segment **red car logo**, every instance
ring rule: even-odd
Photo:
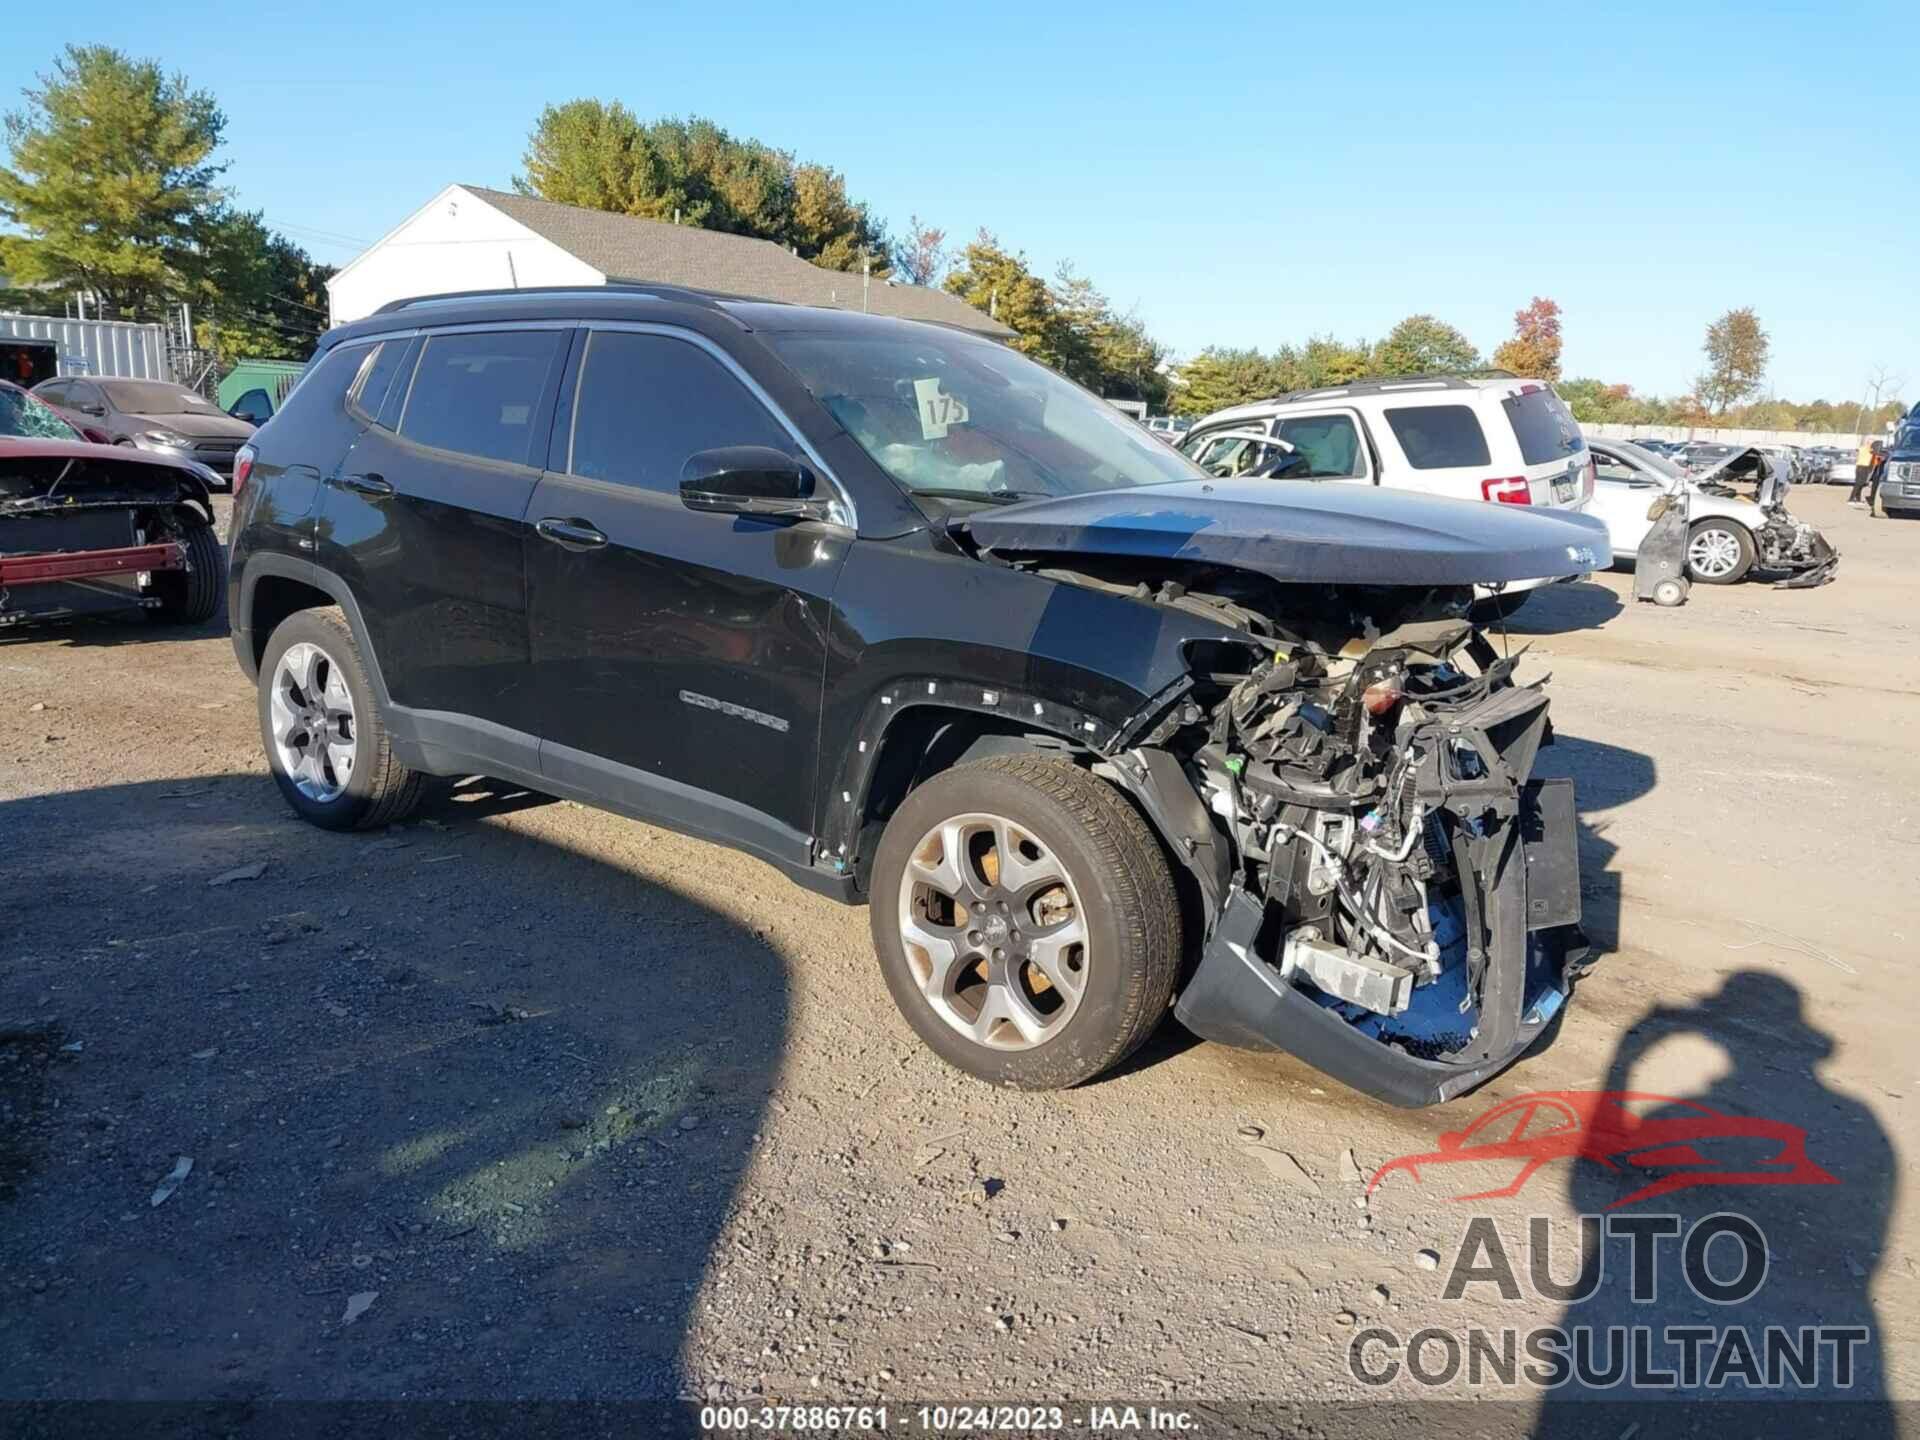
[[[1765,1118],[1728,1115],[1696,1101],[1640,1092],[1565,1091],[1532,1093],[1505,1100],[1475,1119],[1463,1130],[1443,1133],[1434,1152],[1398,1157],[1383,1164],[1368,1183],[1369,1194],[1392,1172],[1405,1171],[1419,1183],[1422,1167],[1461,1162],[1517,1162],[1519,1172],[1504,1186],[1454,1198],[1466,1202],[1516,1195],[1542,1165],[1561,1159],[1593,1159],[1610,1170],[1654,1172],[1651,1182],[1607,1207],[1617,1208],[1682,1189],[1713,1185],[1828,1185],[1840,1181],[1805,1155],[1805,1129]]]

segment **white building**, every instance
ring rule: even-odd
[[[576,207],[468,185],[451,185],[327,281],[332,323],[361,319],[392,300],[464,290],[550,286],[597,286],[611,281],[668,284],[737,296],[847,309],[944,323],[1003,340],[1014,333],[957,297],[935,289],[892,284],[816,267],[773,242]]]

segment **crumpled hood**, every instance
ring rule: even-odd
[[[1311,481],[1199,480],[1023,502],[969,517],[966,530],[982,547],[993,551],[1121,555],[1231,565],[1287,582],[1381,585],[1467,585],[1583,575],[1612,562],[1607,527],[1597,518],[1575,513],[1433,497],[1405,491]]]

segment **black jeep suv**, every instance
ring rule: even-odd
[[[380,826],[405,814],[428,775],[489,774],[753,852],[811,889],[870,906],[881,973],[910,1024],[942,1057],[980,1078],[1029,1087],[1069,1086],[1115,1065],[1173,1010],[1200,1035],[1297,1052],[1347,1082],[1410,1105],[1455,1095],[1512,1062],[1546,1027],[1570,988],[1579,894],[1570,785],[1529,779],[1548,704],[1464,617],[1473,585],[1588,572],[1610,555],[1598,522],[1349,486],[1211,479],[1109,406],[1003,346],[943,328],[649,287],[442,296],[398,304],[328,335],[296,391],[239,457],[230,575],[234,647],[253,677],[271,773],[296,811],[332,829]]]

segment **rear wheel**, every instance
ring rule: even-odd
[[[1734,583],[1744,578],[1754,563],[1755,547],[1751,534],[1737,522],[1714,519],[1697,521],[1690,529],[1687,553],[1687,570],[1691,578],[1705,584],[1722,585]]]
[[[872,873],[871,924],[883,976],[901,1012],[924,1042],[950,1064],[980,1079],[1025,1089],[1065,1088],[1096,1076],[1128,1056],[1165,1017],[1181,956],[1181,917],[1165,854],[1142,819],[1112,787],[1069,763],[1020,754],[956,766],[914,790],[891,817]]]
[[[216,613],[225,583],[225,555],[213,528],[197,515],[188,515],[182,540],[186,550],[188,570],[156,572],[151,589],[160,602],[156,615],[166,622],[189,624],[203,623]]]
[[[324,828],[342,830],[378,828],[404,818],[418,802],[425,778],[395,760],[363,658],[344,616],[337,608],[298,611],[273,630],[260,671],[259,718],[271,773],[289,804],[306,819]]]

